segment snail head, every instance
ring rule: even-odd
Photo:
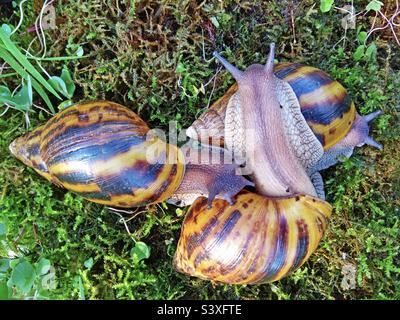
[[[378,149],[382,151],[382,145],[375,141],[369,134],[370,129],[368,123],[379,116],[383,112],[377,111],[364,116],[357,115],[351,129],[347,135],[343,140],[343,143],[349,146],[355,146],[360,147],[364,145],[364,144],[369,145]]]
[[[267,61],[265,65],[257,64],[253,64],[248,67],[245,71],[241,71],[230,63],[218,53],[214,51],[213,55],[227,69],[235,79],[241,87],[246,86],[246,84],[252,85],[256,79],[263,78],[268,78],[273,76],[274,57],[275,45],[274,43],[270,43],[270,52]]]

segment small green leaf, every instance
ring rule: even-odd
[[[30,291],[34,283],[34,282],[36,275],[34,267],[27,261],[25,260],[21,260],[13,269],[10,280],[10,284],[15,286],[21,291],[26,294]]]
[[[12,94],[8,87],[4,86],[0,86],[0,98],[2,98],[11,99],[12,95]]]
[[[97,37],[97,33],[95,32],[90,32],[86,35],[86,39],[88,40],[92,40],[96,38]]]
[[[18,264],[19,262],[20,264],[21,259],[17,259],[19,258],[10,260],[10,267],[14,269]]]
[[[179,62],[176,68],[175,72],[178,74],[183,74],[186,70],[186,68],[184,64],[180,62]]]
[[[321,0],[320,7],[321,12],[326,13],[324,12],[329,12],[331,9],[334,2],[334,0]]]
[[[94,263],[94,262],[93,258],[91,258],[87,259],[84,263],[84,265],[87,269],[91,269]]]
[[[138,262],[144,259],[146,259],[150,257],[150,249],[145,243],[141,242],[136,242],[135,246],[131,251],[131,256]]]
[[[4,273],[7,272],[10,267],[10,259],[0,259],[0,273]]]
[[[367,60],[368,61],[372,61],[376,60],[377,51],[377,47],[376,47],[375,43],[371,43],[367,48],[367,50],[365,52],[365,57]]]
[[[67,96],[68,99],[72,98],[75,91],[76,87],[73,81],[70,73],[68,69],[69,68],[64,67],[61,74],[61,78],[64,82],[66,86]]]
[[[360,43],[364,44],[365,40],[366,42],[367,36],[367,32],[363,31],[358,34],[358,39]]]
[[[64,80],[59,77],[55,76],[52,76],[48,81],[49,84],[56,90],[61,93],[66,97],[68,97],[68,92]]]
[[[231,15],[227,13],[224,13],[220,15],[220,21],[224,24],[228,23],[232,18],[232,16]]]
[[[8,87],[4,86],[0,86],[0,106],[1,106],[5,103],[9,104],[12,99],[12,94]],[[2,236],[1,233],[1,225],[0,227],[0,240]]]
[[[211,17],[211,19],[210,19],[213,25],[218,29],[220,25],[216,17]]]
[[[6,238],[7,230],[7,224],[4,222],[0,222],[0,240],[2,240]]]
[[[80,46],[79,46],[75,53],[75,56],[80,57],[82,57],[84,53],[84,51],[82,47]]]
[[[364,45],[360,45],[360,47],[359,45],[353,55],[353,59],[356,61],[359,61],[364,55],[365,50],[365,46]]]
[[[43,289],[48,290],[52,290],[56,288],[57,286],[57,284],[55,270],[50,267],[49,272],[42,277],[41,281],[41,285]]]
[[[184,212],[181,208],[177,208],[175,211],[177,216],[179,217],[183,216]]]
[[[383,5],[384,4],[380,1],[374,0],[369,2],[366,8],[367,12],[371,10],[378,12],[381,8]]]
[[[6,281],[0,281],[0,300],[7,300],[9,297],[9,289],[7,285]]]
[[[26,84],[23,84],[20,90],[15,94],[10,102],[13,106],[19,110],[24,111],[29,111],[31,108],[33,103],[32,92],[32,84],[30,76],[28,76],[27,79]]]
[[[40,259],[36,264],[36,273],[40,275],[44,275],[48,273],[49,272],[51,267],[51,263],[50,260],[44,258],[40,258]]]
[[[343,58],[346,56],[346,55],[344,51],[343,47],[338,47],[337,54],[338,52],[338,57]]]
[[[10,26],[11,25],[5,24],[4,23],[1,27],[7,36],[10,37],[12,32],[12,30]]]
[[[72,100],[66,100],[64,101],[60,104],[58,106],[58,110],[62,110],[74,104]]]

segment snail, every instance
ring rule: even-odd
[[[314,149],[318,151],[317,161],[303,163],[316,188],[319,197],[324,198],[323,182],[318,172],[336,164],[342,155],[348,158],[352,155],[355,146],[359,147],[366,144],[382,150],[382,146],[369,136],[369,130],[368,123],[380,115],[382,111],[377,111],[361,117],[357,112],[354,103],[344,87],[337,81],[333,80],[324,72],[316,68],[296,63],[277,63],[274,67],[274,73],[281,89],[286,94],[278,94],[278,99],[282,107],[288,105],[288,98],[299,109],[307,124],[318,141],[313,141],[323,146]],[[223,96],[219,99],[187,129],[187,135],[192,138],[206,143],[223,147],[233,151],[240,157],[243,149],[243,131],[245,126],[241,120],[240,114],[242,109],[238,89],[238,84],[234,83]],[[300,158],[304,150],[300,149],[294,144],[294,148]],[[308,137],[304,141],[309,142],[313,140]],[[285,86],[279,79],[287,83]]]
[[[288,84],[274,75],[273,71],[274,59],[274,44],[271,44],[267,65],[253,64],[244,71],[240,71],[217,54],[214,54],[234,77],[238,84],[236,100],[233,104],[241,107],[240,115],[235,109],[230,121],[235,125],[241,124],[243,130],[232,129],[229,134],[239,133],[240,137],[234,137],[234,146],[244,149],[246,165],[251,169],[254,183],[254,192],[244,190],[234,197],[234,205],[215,198],[211,208],[206,207],[207,199],[203,197],[198,197],[189,210],[184,221],[174,260],[174,268],[182,273],[213,281],[232,284],[251,284],[275,281],[289,274],[304,263],[317,247],[327,225],[327,220],[333,211],[331,205],[317,196],[317,192],[307,172],[307,165],[311,166],[319,160],[323,153],[322,146],[305,121],[298,106],[290,95],[291,90]],[[298,147],[302,153],[296,152],[294,147]],[[228,102],[226,113],[230,107]]]
[[[216,148],[194,148],[186,147],[181,149],[171,144],[167,144],[151,133],[150,129],[138,115],[124,106],[108,101],[96,101],[72,106],[60,112],[43,125],[13,141],[10,146],[11,153],[25,164],[53,183],[74,192],[91,201],[110,206],[125,208],[141,206],[161,202],[173,196],[178,200],[194,202],[193,196],[209,195],[210,204],[215,196],[232,202],[231,198],[247,185],[253,184],[241,176],[235,174],[236,164],[228,161],[229,155]],[[207,163],[207,155],[215,163]],[[225,161],[215,161],[220,157],[226,157]]]

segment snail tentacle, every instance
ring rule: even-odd
[[[219,60],[219,62],[223,64],[224,66],[231,74],[235,79],[236,81],[240,82],[243,76],[243,72],[241,71],[231,64],[217,52],[215,51],[214,50],[213,55],[214,57]]]
[[[362,117],[364,118],[364,119],[367,123],[373,120],[378,117],[378,116],[382,114],[382,111],[380,110],[373,112]]]
[[[268,57],[267,61],[264,68],[267,73],[272,73],[273,71],[274,66],[275,50],[275,43],[271,42],[273,43],[270,43],[270,53]]]
[[[375,141],[372,137],[368,136],[365,140],[365,144],[372,146],[380,150],[384,149],[383,148],[383,146],[379,143]]]

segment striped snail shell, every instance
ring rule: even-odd
[[[181,149],[171,144],[166,143],[150,132],[149,127],[137,114],[125,107],[109,101],[97,101],[88,103],[74,105],[62,111],[49,120],[46,124],[16,139],[10,146],[10,151],[21,161],[55,184],[78,194],[90,201],[110,206],[126,208],[141,206],[160,202],[170,199],[172,203],[183,205],[191,204],[198,196],[209,196],[210,204],[215,197],[230,201],[243,187],[253,184],[243,177],[235,174],[236,165],[232,161],[232,156],[221,148],[201,147],[197,148],[187,147]],[[218,158],[224,154],[225,162]]]
[[[91,201],[107,205],[121,207],[134,207],[162,201],[171,196],[180,183],[184,174],[184,158],[182,153],[177,147],[167,144],[155,137],[151,139],[146,138],[149,129],[145,122],[132,111],[118,104],[106,101],[98,101],[72,106],[62,111],[49,120],[46,124],[16,139],[10,146],[10,150],[17,158],[47,179],[59,186],[74,192]],[[176,161],[165,161],[172,158]]]
[[[207,209],[207,199],[203,197],[198,198],[189,210],[185,218],[174,259],[174,266],[179,272],[193,276],[218,282],[233,284],[255,284],[276,281],[289,274],[302,265],[316,249],[327,226],[327,219],[331,216],[332,207],[326,202],[319,199],[305,195],[283,198],[268,198],[258,194],[243,191],[235,197],[236,203],[232,206],[221,200],[215,200],[211,209]]]

